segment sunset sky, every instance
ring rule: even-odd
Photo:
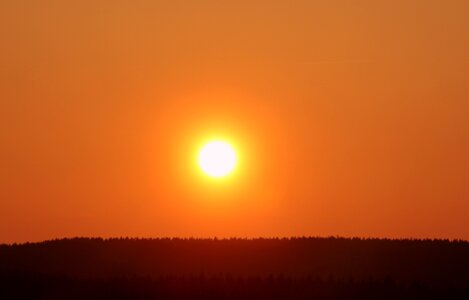
[[[0,242],[22,242],[74,236],[204,237],[323,236],[469,238],[469,1],[465,0],[283,0],[127,0],[17,1],[0,0]],[[224,179],[206,177],[195,162],[198,149],[213,138],[230,142],[239,157],[235,172]]]

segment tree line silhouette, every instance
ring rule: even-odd
[[[38,243],[0,245],[0,299],[469,299],[469,243],[465,241],[433,240],[406,240],[343,238],[304,238],[244,239],[140,239],[120,238],[116,239],[80,238],[55,240]]]

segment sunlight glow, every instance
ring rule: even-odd
[[[201,150],[198,157],[198,162],[200,167],[204,173],[211,177],[217,178],[227,176],[232,172],[236,165],[237,160],[235,151],[231,145],[225,142],[221,141],[213,141],[206,144]]]

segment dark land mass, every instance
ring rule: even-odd
[[[35,243],[0,245],[0,299],[236,299],[469,299],[469,243],[464,241],[430,240],[349,239],[339,238],[243,239],[212,240],[208,239],[120,239],[76,238]]]

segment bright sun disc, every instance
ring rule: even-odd
[[[236,164],[236,154],[232,146],[227,143],[220,141],[212,141],[214,142],[207,143],[201,150],[199,154],[198,161],[199,165],[203,171],[208,175],[212,177],[224,177],[232,172]]]

